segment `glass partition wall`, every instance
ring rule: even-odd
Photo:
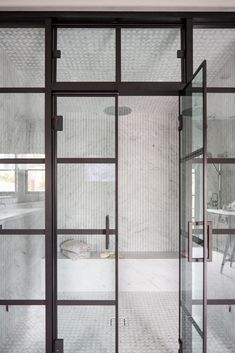
[[[45,102],[43,90],[45,83],[45,28],[17,28],[5,27],[0,29],[0,59],[1,63],[0,84],[1,89],[0,100],[0,203],[1,210],[0,231],[1,272],[0,289],[1,317],[0,332],[0,351],[5,352],[30,351],[31,347],[37,345],[37,352],[45,352],[46,323],[45,301],[46,297],[44,284],[45,278],[45,244]],[[29,326],[38,334],[36,335],[29,331]],[[21,87],[17,91],[14,87]],[[23,333],[24,337],[20,338]]]
[[[202,58],[207,60],[207,123],[208,127],[207,132],[207,218],[212,224],[213,229],[212,240],[212,259],[207,265],[207,352],[212,353],[218,349],[224,352],[234,352],[235,343],[234,336],[234,301],[235,297],[234,252],[235,230],[234,217],[234,173],[235,161],[234,136],[235,122],[234,118],[235,106],[235,81],[234,64],[235,52],[234,48],[235,38],[235,28],[199,28],[195,27],[193,31],[193,44],[194,66],[195,68]]]
[[[184,304],[184,313],[180,312],[180,353],[213,352],[218,345],[223,352],[234,353],[233,277],[234,247],[233,203],[234,141],[233,137],[234,93],[234,28],[208,28],[192,26],[202,20],[193,15],[180,18],[175,14],[165,17],[147,14],[78,14],[61,13],[53,17],[51,13],[29,13],[23,23],[16,13],[0,13],[0,250],[1,256],[0,277],[0,351],[4,353],[78,353],[124,353],[143,352],[175,353],[178,349],[178,259],[179,243],[178,200],[179,196],[178,159],[178,98],[184,87],[192,78],[193,70],[204,60],[208,60],[207,115],[208,119],[207,188],[205,193],[205,165],[201,164],[203,139],[201,81],[200,72],[195,82],[196,95],[184,101],[185,118],[194,116],[185,135],[194,145],[185,145],[180,181],[185,186],[180,216],[190,217],[192,242],[190,259],[200,258],[199,263],[187,261],[187,236],[183,237],[185,252],[181,257],[181,289],[180,305]],[[201,215],[203,197],[207,202],[207,218],[213,225],[212,257],[206,262],[207,241],[205,221]],[[181,345],[183,336],[187,345]]]

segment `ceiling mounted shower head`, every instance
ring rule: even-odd
[[[118,115],[121,116],[129,115],[132,111],[130,107],[126,106],[119,106],[118,109]],[[105,108],[104,111],[105,114],[115,116],[115,106],[109,106]]]

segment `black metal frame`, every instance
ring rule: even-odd
[[[55,227],[53,236],[54,242],[54,254],[53,258],[54,264],[54,282],[55,280],[54,289],[54,324],[56,327],[54,330],[55,336],[52,338],[54,343],[58,339],[57,328],[57,307],[60,305],[101,305],[99,306],[107,305],[111,305],[115,307],[115,342],[116,352],[118,352],[118,94],[103,92],[88,92],[73,92],[73,94],[69,93],[53,93],[53,117],[57,116],[57,97],[113,97],[115,101],[115,158],[72,158],[74,157],[61,158],[57,157],[57,131],[53,130],[53,144],[54,152],[53,150],[54,182],[54,225]],[[115,165],[115,229],[109,229],[109,234],[115,235],[115,300],[65,300],[57,299],[57,235],[64,234],[62,235],[70,234],[83,235],[81,234],[90,235],[105,235],[108,229],[63,229],[57,228],[57,166],[60,164],[65,164],[67,163],[80,165],[86,163],[102,164],[106,163]]]
[[[51,353],[53,349],[53,342],[57,338],[56,317],[56,305],[66,305],[67,301],[56,300],[56,266],[55,262],[56,254],[56,234],[76,233],[83,234],[88,231],[92,234],[104,234],[105,230],[56,230],[56,189],[55,140],[52,121],[54,110],[54,96],[72,94],[100,94],[105,93],[113,95],[117,92],[121,95],[134,96],[178,96],[185,83],[189,82],[193,75],[193,26],[207,28],[211,27],[216,28],[222,27],[231,28],[235,27],[235,12],[209,12],[205,13],[199,12],[158,12],[52,12],[6,12],[0,12],[0,27],[45,27],[45,87],[0,87],[0,93],[45,93],[45,159],[0,159],[0,163],[34,163],[45,164],[46,176],[45,208],[46,212],[45,225],[45,230],[41,229],[0,229],[0,234],[17,235],[29,234],[34,235],[45,234],[46,254],[46,300],[0,300],[0,305],[46,305],[46,353]],[[116,82],[55,82],[56,60],[53,55],[56,49],[56,30],[58,26],[101,27],[110,27],[116,29]],[[184,52],[184,58],[182,58],[182,82],[121,82],[121,28],[132,28],[134,27],[148,28],[167,27],[181,27],[181,48]],[[102,305],[116,305],[116,338],[118,336],[118,242],[116,240],[116,296],[115,301],[102,301]],[[235,93],[235,87],[209,87],[206,92],[217,93]],[[235,158],[209,158],[206,163],[235,163]],[[207,304],[219,305],[234,304],[234,300],[220,299],[216,300],[207,300]],[[118,232],[118,168],[116,168],[116,234]],[[115,163],[118,167],[118,123],[116,118],[116,147],[117,155],[115,159],[110,159],[107,163]],[[100,305],[100,301],[72,301],[71,305]],[[212,234],[229,234],[227,229],[214,229]],[[89,159],[89,163],[105,163],[102,159]],[[72,163],[86,163],[88,159],[74,159]],[[66,163],[66,159],[57,159],[58,163]],[[118,353],[118,339],[116,339],[116,353]],[[235,234],[235,229],[229,229],[230,234]],[[110,234],[114,234],[115,230],[110,230]],[[116,103],[116,117],[118,112]]]

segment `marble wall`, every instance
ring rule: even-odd
[[[131,110],[131,114],[119,116],[118,142],[119,146],[118,162],[119,182],[119,250],[125,252],[173,252],[178,250],[178,143],[177,117],[178,99],[171,97],[119,97],[119,107],[128,106]],[[105,228],[105,215],[109,214],[111,228],[115,223],[114,215],[115,203],[115,173],[114,166],[108,165],[80,165],[64,164],[58,166],[58,228]],[[114,116],[104,114],[105,108],[115,103],[109,98],[104,98],[98,102],[93,99],[69,98],[60,100],[58,110],[64,117],[64,131],[58,134],[58,155],[65,157],[110,157],[114,156]],[[81,134],[86,126],[90,133]],[[102,125],[103,129],[97,127],[97,122]]]
[[[132,110],[130,115],[119,117],[119,245],[121,251],[130,252],[176,252],[178,248],[178,128],[177,112],[178,102],[178,97],[120,97],[119,102],[120,106],[129,106]]]
[[[44,155],[44,94],[14,94],[0,93],[0,158],[31,157],[40,157]],[[43,299],[45,295],[43,288],[44,275],[40,260],[45,256],[45,241],[44,236],[32,235],[0,235],[0,299]],[[43,192],[27,192],[27,175],[26,170],[35,166],[29,165],[11,165],[1,164],[0,167],[1,171],[12,169],[16,171],[16,193],[3,192],[4,180],[1,180],[0,205],[0,224],[3,229],[22,229],[45,228],[45,209]],[[5,351],[7,342],[11,346],[12,339],[11,335],[17,327],[21,327],[21,336],[27,333],[34,314],[34,308],[19,306],[9,306],[8,311],[5,306],[0,306],[0,350]],[[10,85],[14,84],[20,86],[24,80],[23,72],[13,66],[4,51],[0,47],[0,61],[6,70],[1,70],[0,77],[0,82]],[[43,314],[39,325],[44,325]],[[19,339],[22,350],[24,345]],[[44,314],[44,308],[38,310]]]

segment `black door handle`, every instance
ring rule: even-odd
[[[109,238],[110,234],[109,221],[109,215],[106,215],[106,233],[105,231],[106,236],[105,245],[106,249],[109,249]]]

